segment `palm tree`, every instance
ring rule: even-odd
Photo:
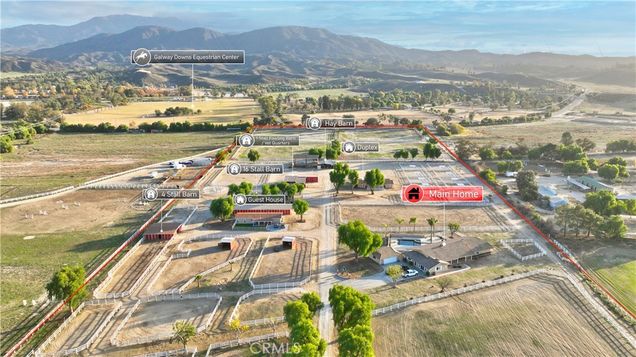
[[[194,279],[197,283],[197,287],[200,288],[200,284],[202,279],[202,275],[198,274],[197,274]]]
[[[433,241],[434,227],[437,222],[438,224],[438,220],[435,218],[431,218],[433,217],[427,219],[428,226],[429,225],[431,228],[431,244]]]
[[[405,220],[402,218],[397,218],[395,219],[399,227],[400,229],[401,227],[401,226],[404,222]]]
[[[188,341],[196,335],[196,329],[194,325],[188,321],[184,321],[180,320],[175,322],[173,326],[174,338],[175,339],[183,344],[185,350]]]
[[[409,224],[412,224],[413,226],[414,227],[417,220],[417,218],[415,217],[410,217]]]

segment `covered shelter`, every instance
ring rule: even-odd
[[[238,243],[235,238],[236,237],[224,237],[219,241],[218,246],[222,249],[229,250],[233,250],[237,248],[238,247]]]
[[[284,236],[282,239],[282,245],[284,248],[295,249],[296,249],[297,245],[297,241],[296,237],[288,236]]]
[[[148,226],[144,232],[144,239],[149,240],[153,240],[170,239],[181,230],[182,223],[176,222],[158,222]]]

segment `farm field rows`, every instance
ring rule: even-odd
[[[376,317],[372,323],[376,338],[374,345],[377,355],[386,356],[452,355],[457,356],[480,355],[613,355],[627,355],[635,351],[611,329],[609,324],[601,318],[580,298],[572,287],[560,279],[540,276],[491,288],[419,305],[398,312]]]

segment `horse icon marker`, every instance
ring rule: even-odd
[[[136,65],[140,66],[144,66],[150,63],[151,58],[151,54],[149,50],[142,48],[138,48],[140,49],[135,50],[132,56],[133,61]]]

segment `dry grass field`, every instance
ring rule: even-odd
[[[575,139],[580,138],[588,138],[596,142],[596,151],[604,151],[606,143],[612,141],[622,139],[633,139],[633,127],[621,125],[613,125],[609,124],[605,125],[572,121],[550,121],[549,119],[544,121],[531,123],[474,127],[467,129],[465,134],[461,136],[454,136],[453,141],[461,138],[465,138],[480,145],[490,144],[495,146],[506,145],[513,145],[517,143],[522,142],[530,146],[534,146],[539,144],[558,143],[563,132],[568,131],[572,134]]]
[[[77,184],[103,176],[150,164],[193,155],[230,144],[234,134],[229,132],[192,132],[187,133],[153,134],[51,134],[39,136],[32,145],[20,145],[14,153],[2,155],[0,163],[1,178],[0,189],[3,198],[16,197],[46,191]]]
[[[292,293],[286,293],[281,293],[270,295],[255,295],[242,302],[239,306],[239,317],[241,321],[247,321],[268,318],[276,318],[284,315],[283,310],[284,306],[287,302],[299,299],[303,293],[298,292]]]
[[[116,126],[121,124],[128,125],[132,122],[138,124],[160,120],[167,123],[179,121],[225,123],[233,123],[241,121],[251,121],[253,117],[258,115],[260,109],[257,103],[250,99],[228,98],[222,98],[206,101],[195,101],[194,103],[179,101],[141,102],[130,103],[126,105],[98,111],[93,111],[64,115],[66,122],[74,124],[79,123],[84,124],[88,123],[97,125],[102,122],[109,122]],[[203,113],[188,116],[168,117],[156,117],[154,111],[159,110],[163,112],[166,108],[175,106],[192,108],[196,112],[199,108]]]
[[[559,279],[541,276],[535,279],[526,279],[492,288],[465,294],[455,297],[418,305],[405,310],[373,318],[372,323],[376,339],[374,343],[375,352],[379,356],[458,356],[490,355],[495,356],[532,355],[539,356],[588,355],[604,356],[617,355],[629,355],[634,352],[603,319],[596,315],[592,307],[578,297],[573,287]]]
[[[588,269],[625,305],[636,314],[636,240],[631,239],[615,240],[600,240],[570,239],[564,241],[584,266]]]
[[[369,226],[380,227],[384,224],[392,226],[398,226],[396,219],[405,219],[404,226],[408,226],[409,219],[413,217],[417,218],[416,225],[420,226],[427,225],[426,219],[432,217],[437,218],[439,222],[437,228],[442,229],[443,207],[423,206],[365,206],[343,205],[341,208],[342,220],[346,221],[353,220],[360,220]],[[460,207],[446,207],[446,222],[460,222],[464,226],[492,226],[497,224],[491,219],[492,213],[486,208]]]

